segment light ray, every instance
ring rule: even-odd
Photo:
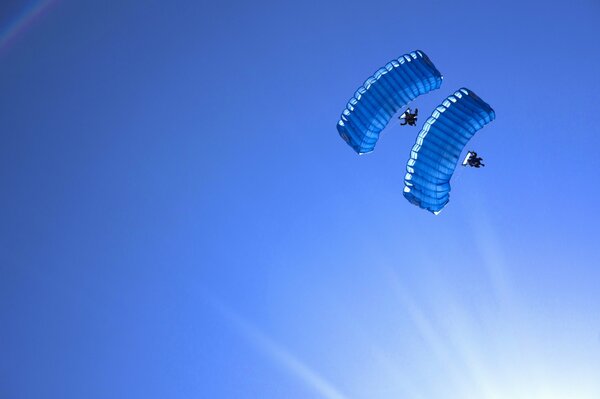
[[[273,360],[302,381],[308,386],[317,392],[325,399],[349,399],[328,381],[292,354],[285,348],[273,340],[253,325],[244,319],[238,314],[223,304],[219,301],[213,300],[213,304],[217,310],[241,332],[249,341]]]
[[[486,273],[483,282],[490,290],[475,304],[449,284],[441,281],[432,292],[429,304],[418,302],[411,294],[411,287],[402,281],[401,275],[390,266],[386,271],[398,304],[398,310],[409,316],[409,326],[403,327],[414,331],[419,340],[412,342],[400,342],[393,352],[416,351],[419,359],[427,359],[398,375],[398,379],[408,379],[440,372],[430,384],[415,387],[420,397],[475,399],[523,399],[527,398],[554,399],[565,397],[580,399],[600,399],[600,381],[597,377],[600,367],[600,343],[593,344],[594,321],[582,314],[575,318],[578,309],[570,309],[568,315],[561,309],[542,314],[523,296],[516,292],[511,281],[511,275],[502,244],[484,214],[480,212],[473,229],[476,236],[474,240],[481,258],[481,272]],[[579,342],[586,338],[586,345]]]

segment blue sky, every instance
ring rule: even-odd
[[[208,398],[445,399],[556,398],[597,399],[600,395],[600,255],[596,201],[600,197],[597,113],[600,89],[600,3],[591,0],[562,3],[532,1],[360,2],[243,3],[239,2],[153,1],[87,2],[10,0],[0,5],[0,398]],[[416,49],[424,50],[444,76],[443,86],[413,103],[425,115],[458,87],[467,86],[494,107],[498,118],[476,135],[471,144],[486,160],[484,170],[457,170],[448,207],[437,217],[408,203],[402,195],[405,163],[419,129],[389,125],[372,154],[359,157],[337,135],[335,124],[349,97],[365,78],[394,57]]]

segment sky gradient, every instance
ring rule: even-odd
[[[598,399],[600,393],[600,252],[596,203],[600,196],[597,109],[600,98],[600,2],[577,0],[564,4],[536,1],[481,2],[476,0],[405,2],[252,2],[142,1],[98,2],[58,1],[35,18],[13,23],[41,3],[10,0],[0,6],[0,33],[13,32],[0,51],[0,397],[27,399],[165,398],[486,399]],[[497,119],[476,134],[469,146],[484,158],[484,169],[457,168],[448,205],[438,217],[408,203],[402,195],[406,161],[425,116],[448,95],[465,85],[495,108]],[[383,132],[374,153],[358,157],[338,136],[335,125],[347,101],[368,76],[392,59],[415,49],[422,49],[445,77],[441,88],[412,102],[421,111],[417,129],[392,123]]]

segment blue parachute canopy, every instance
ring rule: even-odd
[[[442,76],[427,56],[421,51],[417,50],[390,62],[380,69],[361,86],[347,104],[337,125],[337,129],[340,135],[357,153],[362,154],[373,151],[380,133],[386,126],[396,112],[420,95],[439,88],[442,82]]]
[[[471,91],[465,88],[461,88],[449,97],[439,106],[435,110],[425,123],[412,149],[410,158],[407,164],[407,172],[405,178],[404,196],[412,203],[436,214],[440,212],[449,201],[450,186],[449,182],[454,171],[462,151],[467,143],[476,132],[495,119],[495,112],[491,107]]]

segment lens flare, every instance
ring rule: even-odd
[[[36,0],[28,3],[18,12],[13,16],[5,21],[0,21],[0,50],[2,50],[8,46],[14,39],[27,30],[37,19],[43,15],[45,11],[49,10],[52,5],[58,3],[58,0]]]

